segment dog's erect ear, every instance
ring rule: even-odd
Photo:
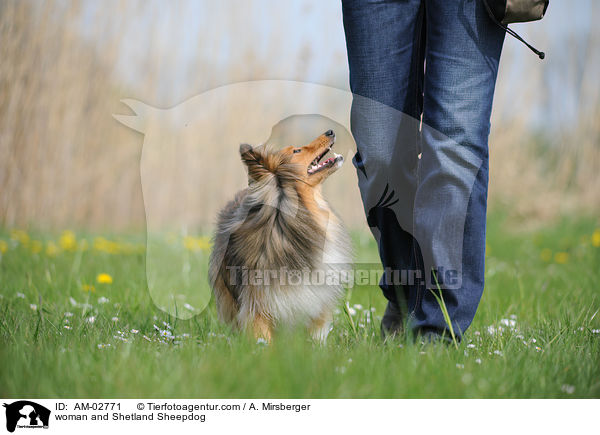
[[[247,165],[247,166],[252,165],[252,164],[257,162],[257,154],[250,144],[241,144],[239,150],[240,155],[243,163]]]
[[[240,145],[239,150],[241,156],[250,151],[252,151],[252,146],[244,143]]]
[[[262,160],[261,154],[254,149],[251,145],[247,144],[241,144],[239,150],[242,162],[251,169],[253,166],[262,165],[261,159]]]
[[[265,177],[271,176],[276,173],[278,165],[281,165],[280,159],[277,154],[270,153],[261,145],[254,147],[247,144],[242,144],[239,148],[242,162],[247,166],[248,171],[249,183],[262,180]]]

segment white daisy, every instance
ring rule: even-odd
[[[575,391],[575,386],[567,384],[563,384],[561,387],[561,391],[562,391],[568,394],[573,394]]]
[[[516,321],[513,319],[501,319],[501,323],[506,326],[512,328],[514,328],[516,325]]]

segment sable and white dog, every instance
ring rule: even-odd
[[[238,328],[252,331],[255,337],[271,340],[274,327],[281,324],[290,325],[300,323],[307,326],[316,339],[325,340],[330,329],[333,311],[343,295],[344,290],[339,278],[342,268],[350,264],[350,239],[342,224],[322,196],[321,188],[323,181],[343,164],[343,156],[336,154],[323,160],[335,142],[335,133],[329,130],[304,147],[287,147],[279,151],[272,151],[263,146],[254,147],[244,144],[240,146],[241,159],[248,169],[248,187],[237,194],[219,214],[214,246],[209,265],[209,275],[220,319]]]

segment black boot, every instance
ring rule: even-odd
[[[403,324],[404,320],[402,312],[400,308],[397,303],[390,301],[389,300],[386,309],[381,322],[381,333],[383,340],[388,336],[394,336],[399,335],[403,333]]]

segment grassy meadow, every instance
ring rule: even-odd
[[[119,101],[131,98],[161,109],[174,108],[191,98],[227,85],[272,79],[322,85],[337,90],[349,90],[347,60],[340,2],[233,2],[132,0],[100,2],[89,0],[0,0],[0,375],[0,397],[61,398],[165,397],[224,398],[234,397],[327,398],[461,398],[600,397],[600,278],[600,95],[597,78],[600,61],[600,2],[578,2],[578,6],[554,1],[547,17],[521,34],[549,53],[543,63],[513,38],[506,38],[494,99],[490,140],[490,190],[486,288],[477,316],[458,348],[444,344],[422,345],[406,337],[384,343],[378,329],[386,302],[377,287],[353,287],[340,309],[326,345],[315,344],[302,332],[282,331],[268,347],[230,331],[216,320],[214,305],[189,320],[174,319],[155,306],[148,286],[145,267],[146,233],[133,230],[154,222],[178,223],[173,203],[196,210],[191,201],[198,201],[207,212],[193,224],[210,229],[217,210],[241,187],[246,178],[236,152],[239,142],[230,143],[235,166],[223,166],[216,157],[227,154],[222,131],[247,133],[247,111],[227,111],[227,128],[203,132],[211,141],[202,160],[186,158],[186,163],[201,162],[202,180],[197,181],[165,156],[156,182],[183,180],[175,196],[166,190],[143,188],[140,166],[144,137],[114,120],[112,114],[133,114]],[[373,262],[378,250],[366,230],[355,173],[349,170],[327,197],[340,200],[336,209],[353,232],[357,263]],[[207,233],[176,241],[184,249],[206,259],[211,249]],[[264,116],[276,101],[287,104],[287,99],[278,94],[253,103],[254,113]],[[321,98],[322,114],[350,109],[337,101]],[[247,99],[244,93],[231,93],[231,100],[218,101],[218,107]],[[587,20],[570,19],[573,11],[585,15]],[[333,126],[315,128],[315,135]]]
[[[348,310],[341,306],[327,344],[315,344],[301,331],[280,331],[272,345],[258,343],[232,332],[218,322],[213,306],[188,321],[171,318],[153,305],[146,286],[143,235],[115,235],[100,237],[90,234],[1,231],[0,242],[0,396],[41,398],[130,397],[214,398],[245,397],[308,398],[513,398],[600,397],[600,296],[598,280],[600,265],[600,230],[595,219],[568,220],[524,233],[509,232],[504,218],[496,213],[489,220],[486,290],[474,322],[457,349],[450,345],[415,343],[407,337],[385,342],[379,336],[379,323],[385,304],[378,288],[355,288],[347,294]],[[376,254],[376,244],[364,234],[355,234],[354,241],[359,260]],[[188,249],[210,250],[204,237],[187,243]]]

